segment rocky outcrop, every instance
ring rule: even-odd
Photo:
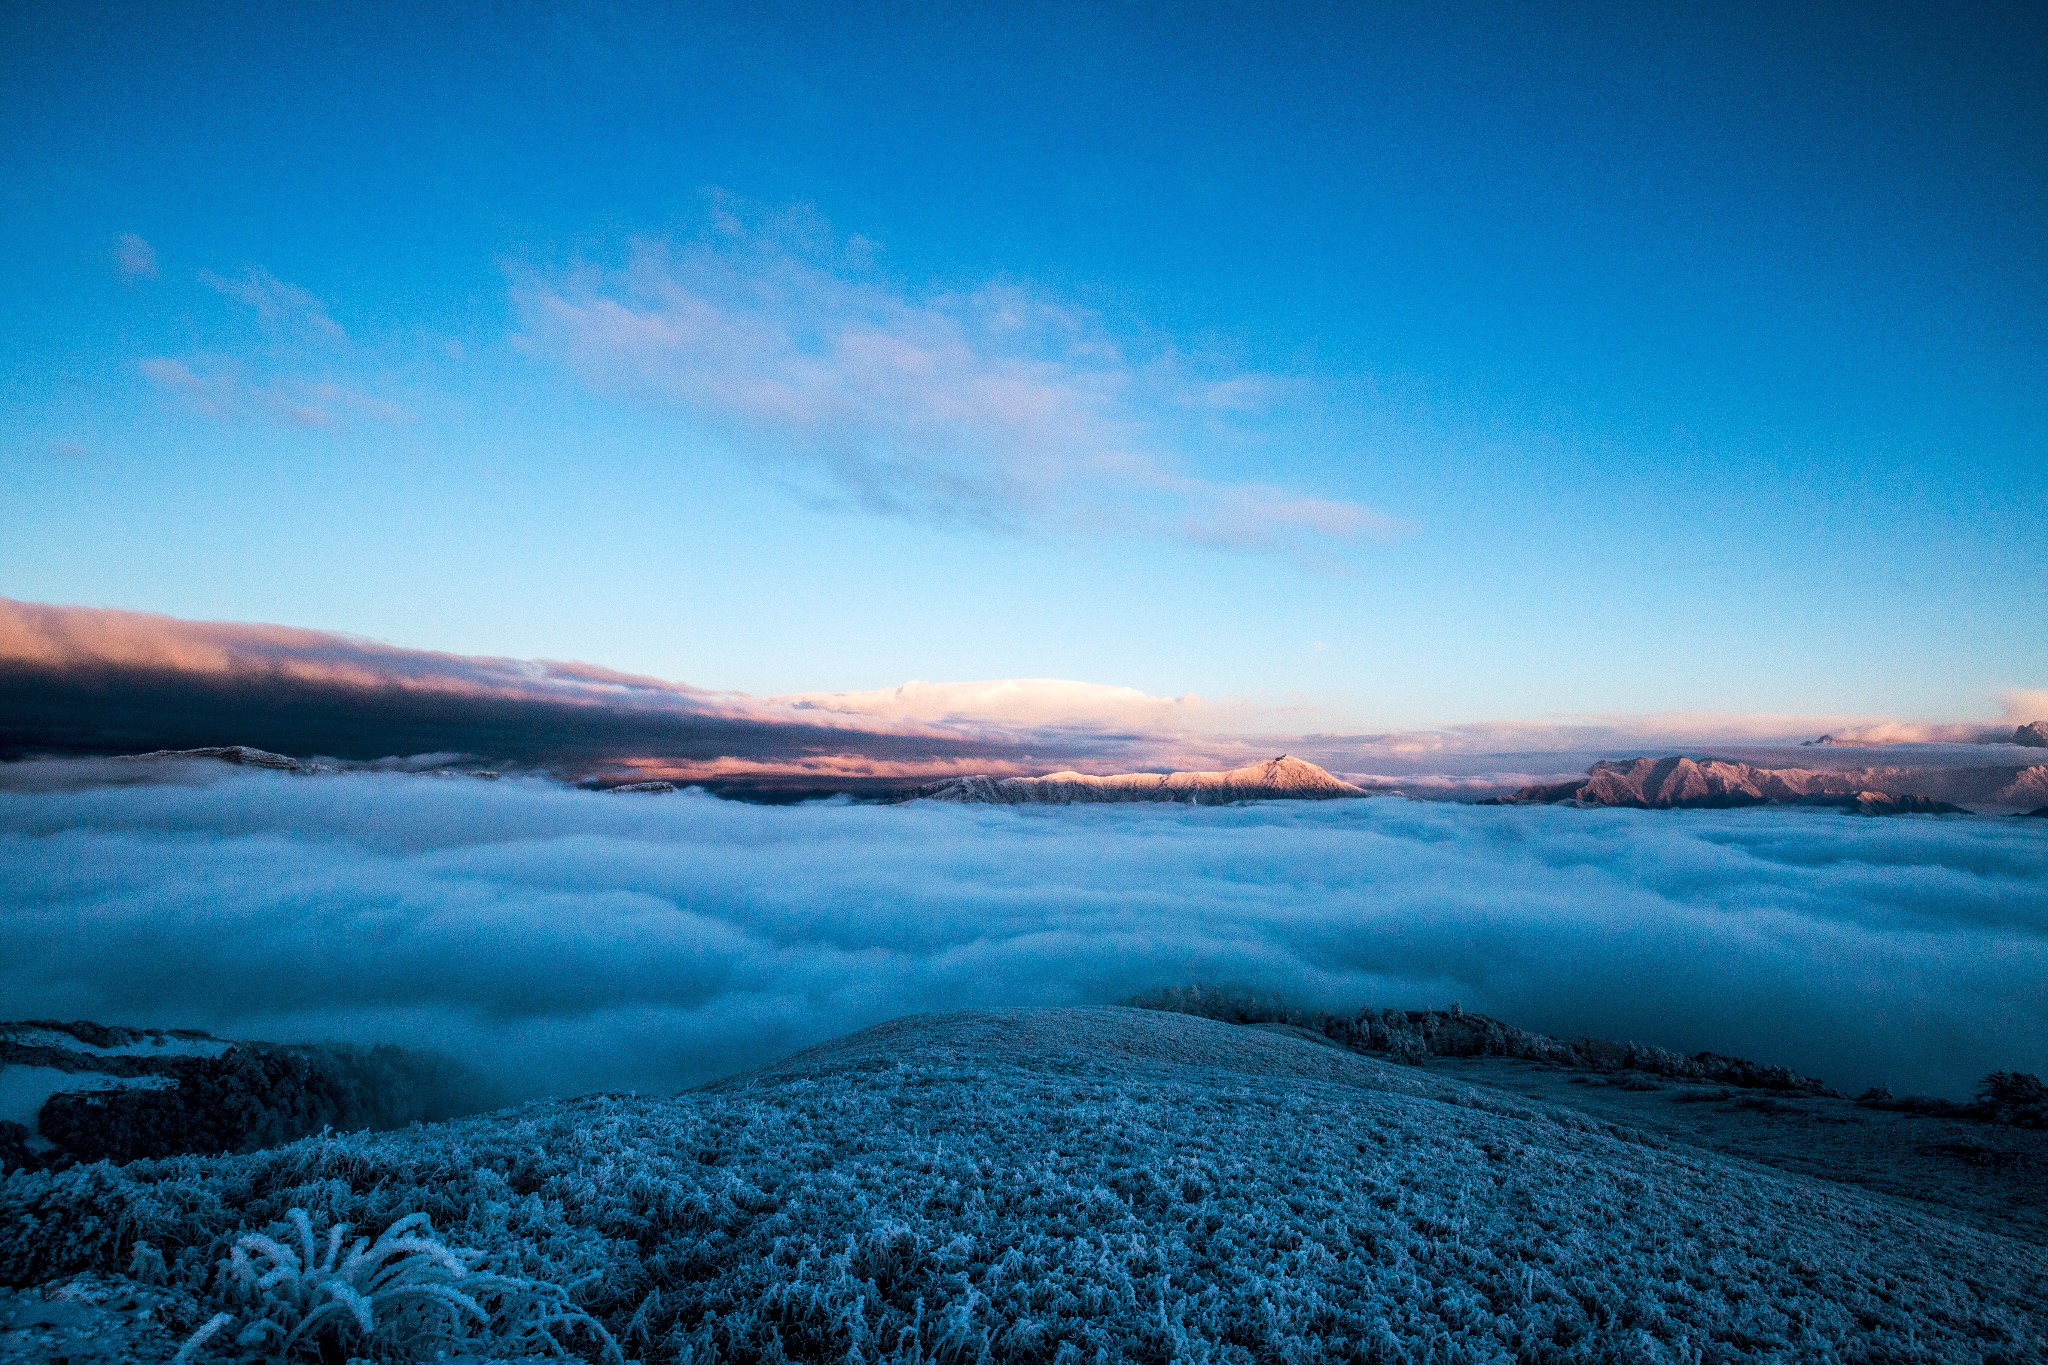
[[[1712,759],[1638,757],[1634,759],[1596,762],[1585,777],[1561,783],[1531,785],[1488,804],[1568,804],[1592,807],[1623,807],[1644,809],[1725,808],[1775,804],[1839,806],[1862,814],[1959,813],[1962,808],[1921,794],[1872,790],[1859,780],[1864,774],[1803,769],[1770,769]]]
[[[178,750],[163,750],[124,756],[126,761],[139,762],[188,760],[214,760],[242,766],[301,773],[316,771],[318,767],[288,756],[248,746],[235,745]]]
[[[1142,773],[1095,776],[1066,770],[1034,778],[960,777],[934,783],[914,793],[917,798],[954,802],[1000,804],[1056,804],[1102,802],[1179,802],[1205,805],[1260,800],[1302,799],[1315,800],[1367,796],[1367,792],[1304,760],[1284,755],[1271,760],[1224,771],[1194,771],[1159,774]]]
[[[2021,768],[2012,773],[2009,780],[1988,795],[1987,804],[2006,809],[2023,810],[2030,809],[2048,800],[2048,765],[2036,764]],[[1945,791],[1944,795],[1959,796]]]
[[[2048,748],[2048,721],[2035,721],[2016,727],[2011,742],[2024,747]]]
[[[1857,793],[1844,807],[1856,814],[1871,816],[1905,814],[1968,814],[1965,808],[1928,797],[1914,794],[1892,794],[1865,791]]]
[[[1729,807],[1811,800],[1816,796],[1848,801],[1862,790],[1847,775],[1802,769],[1760,769],[1747,764],[1685,757],[1645,758],[1597,762],[1584,777],[1560,783],[1531,785],[1498,800],[1501,804],[1549,803],[1646,808]]]

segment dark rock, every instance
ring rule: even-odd
[[[1894,795],[1866,791],[1857,793],[1845,807],[1857,815],[1878,816],[1909,814],[1966,814],[1965,808],[1918,795]]]
[[[2048,748],[2048,721],[2037,721],[2017,726],[2012,738],[2013,743],[2025,747]]]

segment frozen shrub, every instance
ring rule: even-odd
[[[481,1253],[448,1247],[434,1235],[430,1215],[418,1212],[397,1220],[374,1239],[349,1237],[350,1225],[334,1222],[321,1239],[305,1209],[293,1208],[283,1229],[239,1235],[216,1280],[216,1295],[231,1305],[209,1318],[178,1351],[179,1362],[193,1361],[221,1343],[233,1355],[271,1360],[379,1358],[413,1360],[475,1344],[520,1354],[564,1354],[564,1344],[556,1334],[581,1331],[616,1359],[619,1352],[601,1325],[569,1304],[563,1290],[547,1283],[472,1270]]]
[[[1165,988],[1130,1000],[1134,1007],[1193,1015],[1239,1025],[1274,1024],[1307,1029],[1354,1051],[1388,1057],[1405,1064],[1419,1064],[1431,1057],[1503,1057],[1596,1072],[1632,1071],[1743,1088],[1809,1095],[1833,1095],[1821,1082],[1780,1067],[1708,1052],[1686,1057],[1655,1046],[1587,1038],[1566,1041],[1538,1034],[1453,1006],[1447,1010],[1361,1009],[1354,1014],[1305,1010],[1268,996],[1226,988],[1198,986]]]
[[[29,1144],[29,1129],[17,1122],[0,1120],[0,1175],[10,1170],[37,1165],[38,1161]]]
[[[2048,1128],[2048,1084],[2034,1074],[2009,1071],[1994,1071],[1985,1076],[1978,1089],[1976,1101],[1991,1120],[2031,1128]]]
[[[1989,1073],[1982,1079],[1972,1102],[1959,1102],[1935,1096],[1913,1095],[1895,1097],[1887,1087],[1875,1087],[1856,1097],[1855,1102],[1862,1107],[1934,1117],[1968,1120],[2037,1129],[2048,1128],[2048,1084],[2034,1074],[2001,1070]]]
[[[57,1146],[65,1159],[123,1161],[180,1154],[246,1151],[292,1141],[330,1127],[340,1130],[381,1129],[449,1117],[487,1107],[490,1098],[480,1077],[449,1058],[390,1046],[236,1044],[218,1057],[173,1057],[153,1064],[176,1083],[168,1088],[124,1088],[55,1095],[42,1106],[37,1123],[39,1134]]]

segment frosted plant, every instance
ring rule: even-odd
[[[412,1359],[478,1336],[510,1346],[563,1354],[556,1328],[585,1328],[611,1359],[619,1351],[601,1326],[568,1303],[566,1293],[552,1284],[476,1271],[477,1252],[449,1247],[435,1236],[428,1213],[416,1213],[400,1219],[375,1238],[348,1239],[349,1223],[331,1225],[322,1244],[305,1209],[290,1210],[291,1231],[280,1238],[254,1231],[239,1236],[222,1268],[221,1285],[242,1312],[218,1311],[186,1341],[175,1359],[185,1365],[217,1342],[266,1359],[314,1358],[333,1360],[372,1354]]]

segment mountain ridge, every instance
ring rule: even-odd
[[[1218,771],[1179,771],[1167,773],[1131,773],[1099,776],[1064,770],[1037,777],[997,778],[985,775],[950,778],[919,788],[912,798],[976,804],[1060,804],[1130,802],[1182,802],[1207,805],[1249,800],[1309,799],[1314,800],[1365,797],[1370,793],[1305,760],[1282,754],[1271,760]]]
[[[1840,807],[1864,814],[1961,813],[1964,808],[1924,791],[1907,790],[1906,784],[1939,785],[1942,776],[1910,769],[1813,770],[1765,768],[1728,760],[1671,756],[1598,761],[1582,777],[1559,783],[1534,784],[1485,804],[1552,804],[1649,809],[1725,808],[1758,805],[1811,805]],[[1983,793],[1984,797],[2003,805],[2048,780],[2048,768],[2037,766],[2015,770],[2002,789]]]

